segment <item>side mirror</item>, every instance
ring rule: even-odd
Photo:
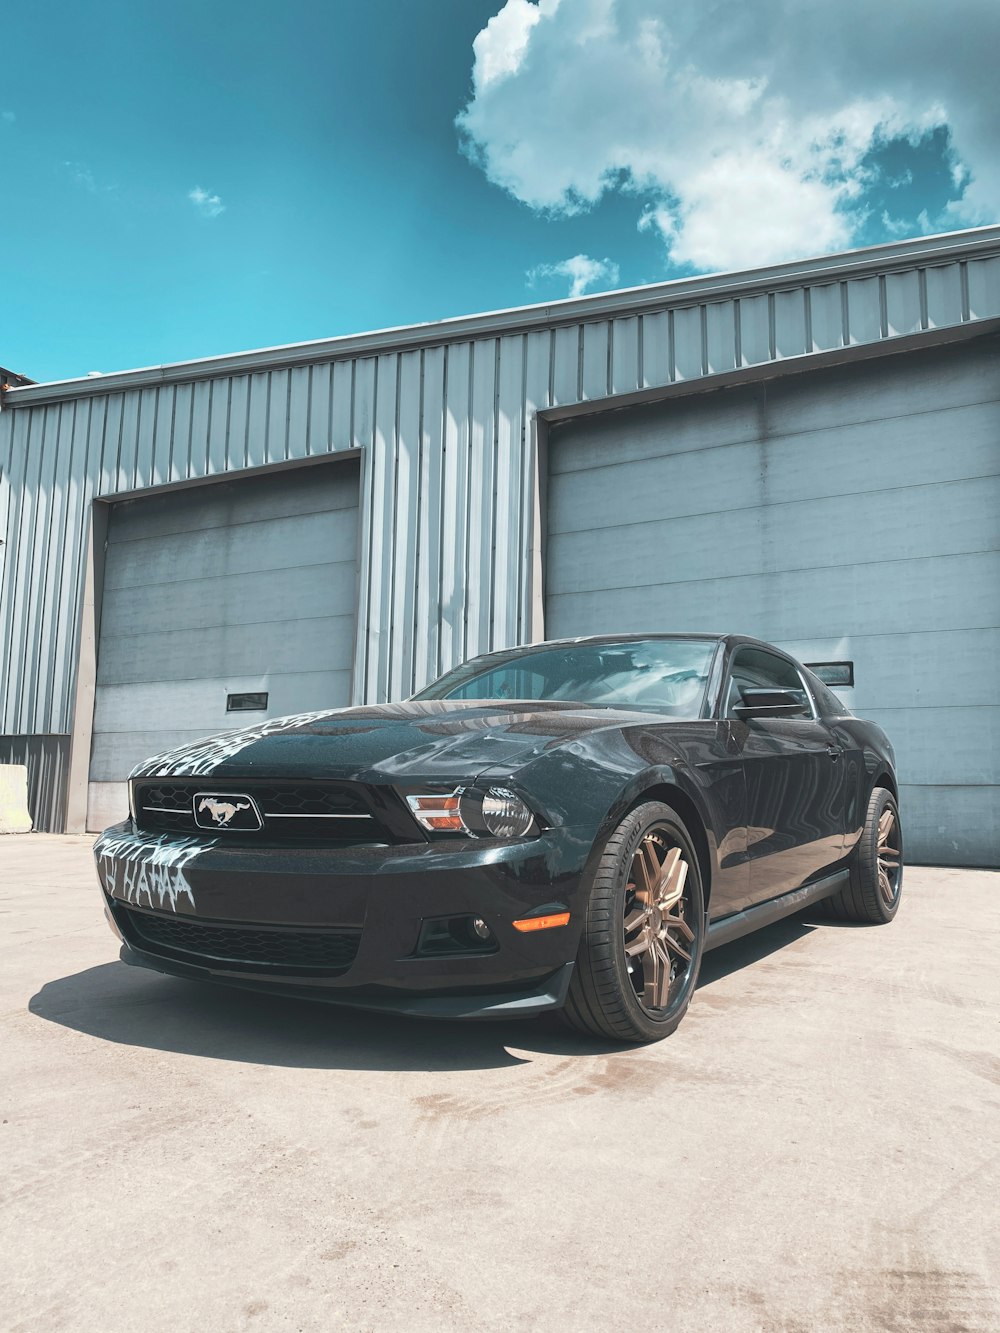
[[[781,689],[744,689],[741,693],[742,703],[735,706],[734,711],[737,717],[742,720],[758,717],[784,717],[809,716],[810,710],[802,701],[798,691]]]

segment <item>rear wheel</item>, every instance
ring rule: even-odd
[[[673,1033],[687,1009],[696,982],[704,944],[705,924],[704,892],[698,863],[688,831],[675,811],[660,802],[646,802],[629,813],[609,837],[593,877],[579,953],[566,1006],[566,1018],[583,1031],[628,1042],[652,1042]]]
[[[839,919],[875,924],[884,924],[892,920],[898,909],[902,886],[903,864],[903,841],[898,806],[891,792],[881,787],[875,787],[870,798],[863,832],[851,858],[849,885],[826,901],[825,907],[830,915]]]

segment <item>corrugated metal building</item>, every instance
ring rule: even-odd
[[[226,708],[266,701],[266,715],[405,696],[456,661],[485,650],[534,639],[620,630],[730,629],[770,638],[808,660],[854,662],[853,707],[881,721],[896,743],[911,858],[959,864],[996,864],[999,844],[997,668],[1000,644],[1000,227],[907,242],[749,273],[701,278],[442,323],[7,391],[0,412],[0,621],[4,654],[0,698],[0,760],[28,762],[36,825],[94,829],[120,816],[124,775],[141,756],[244,720]]]

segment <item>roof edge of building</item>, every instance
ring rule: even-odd
[[[281,345],[102,374],[40,383],[29,381],[4,393],[10,407],[136,388],[329,361],[362,355],[376,355],[446,342],[517,333],[560,324],[641,314],[649,310],[752,295],[829,280],[836,281],[877,271],[891,271],[1000,253],[1000,224],[861,248],[762,268],[676,279],[661,283],[545,303],[510,308],[311,341]]]

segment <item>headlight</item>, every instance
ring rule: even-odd
[[[523,801],[514,793],[505,788],[490,788],[483,797],[482,806],[482,819],[492,836],[510,838],[523,837],[533,830],[535,823],[533,813]]]
[[[536,834],[539,830],[534,813],[517,794],[505,788],[492,787],[485,790],[457,788],[450,792],[406,794],[406,802],[417,823],[431,834],[455,834],[484,837],[515,838]]]

